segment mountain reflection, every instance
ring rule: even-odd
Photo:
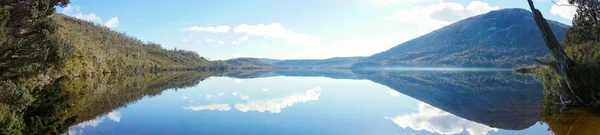
[[[372,81],[389,87],[399,92],[457,116],[479,123],[498,128],[516,130],[526,129],[536,123],[541,112],[539,106],[543,98],[541,91],[542,87],[531,78],[516,76],[509,72],[378,72],[370,74],[364,76]]]
[[[202,72],[169,72],[153,74],[129,75],[110,75],[91,78],[62,78],[33,94],[39,98],[23,109],[22,118],[14,120],[12,124],[22,124],[20,128],[6,128],[2,130],[17,130],[25,134],[57,134],[61,133],[82,134],[84,128],[95,127],[107,121],[117,123],[121,121],[121,112],[115,111],[146,97],[161,95],[165,90],[175,90],[195,86],[211,76],[229,76],[227,82],[237,85],[236,80],[249,87],[253,81],[244,79],[250,78],[263,79],[263,83],[277,76],[326,77],[328,78],[341,79],[369,80],[392,89],[383,93],[393,97],[404,95],[420,101],[416,111],[390,116],[381,116],[402,128],[407,128],[441,134],[457,134],[465,131],[470,134],[485,134],[503,129],[510,130],[524,130],[539,122],[548,125],[549,129],[556,134],[593,134],[598,132],[600,119],[596,111],[579,108],[561,108],[559,99],[550,95],[544,95],[542,86],[532,77],[514,75],[510,72],[501,71],[471,72],[438,72],[416,71],[392,72],[375,71],[366,73],[355,73],[349,70],[279,70],[281,71],[223,72],[216,73]],[[197,95],[188,94],[176,96],[180,100],[188,105],[177,106],[184,111],[224,111],[219,113],[244,112],[257,112],[280,113],[286,108],[298,104],[317,101],[323,93],[321,87],[312,87],[296,89],[295,93],[269,89],[269,86],[259,86],[250,91],[240,91],[236,89],[229,91],[211,91]],[[274,94],[281,94],[274,97],[263,97]],[[13,115],[7,112],[6,116]],[[198,98],[204,98],[201,102]],[[386,106],[392,108],[396,106]]]

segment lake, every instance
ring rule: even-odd
[[[401,134],[468,134],[473,135],[488,134],[495,135],[534,134],[538,135],[551,134],[592,134],[596,133],[597,116],[580,109],[570,109],[566,111],[561,108],[559,112],[544,106],[545,100],[541,84],[532,77],[514,75],[511,71],[497,70],[422,71],[398,70],[374,71],[358,73],[348,70],[282,70],[278,71],[234,72],[226,73],[179,72],[134,76],[109,76],[94,80],[85,80],[84,86],[72,86],[82,80],[73,79],[62,82],[61,88],[70,89],[88,89],[73,101],[74,107],[68,108],[67,119],[73,118],[75,122],[71,123],[66,134],[190,134]]]

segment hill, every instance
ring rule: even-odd
[[[365,57],[333,57],[335,58],[323,59],[314,59],[292,60],[280,60],[279,62],[271,63],[274,65],[284,68],[293,68],[314,69],[332,69],[349,68],[354,64],[361,61]],[[259,59],[262,61],[266,63],[267,63],[271,62],[269,60]]]
[[[277,68],[277,66],[266,63],[261,61],[261,60],[254,58],[234,58],[236,59],[231,59],[224,61],[215,61],[212,63],[217,63],[223,65],[225,66],[223,67],[232,67],[244,69],[273,69]]]
[[[264,58],[255,58],[257,59],[264,63],[270,64],[274,64],[280,62],[285,60],[276,59]]]
[[[409,41],[398,45],[386,51],[368,57],[364,62],[354,65],[358,67],[369,65],[372,66],[408,66],[431,67],[513,67],[517,65],[529,64],[533,64],[533,58],[544,56],[549,52],[537,27],[530,11],[523,9],[502,9],[465,19]],[[557,38],[562,42],[565,33],[570,26],[554,21],[549,21],[549,24]]]
[[[162,48],[160,44],[152,43],[145,43],[135,38],[96,24],[60,14],[55,14],[53,19],[59,24],[59,28],[58,33],[60,38],[64,39],[73,49],[73,57],[68,60],[65,64],[62,73],[71,75],[103,73],[108,72],[145,71],[156,69],[183,68],[191,68],[196,67],[209,66],[211,62],[191,51],[171,49],[171,50]]]

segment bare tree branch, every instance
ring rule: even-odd
[[[554,1],[556,0],[551,0],[551,2],[558,6],[570,6],[575,7],[575,5],[569,4],[559,4],[556,2]]]

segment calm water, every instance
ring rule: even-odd
[[[189,81],[185,83],[169,82],[172,86],[167,87],[165,91],[140,96],[140,100],[128,100],[124,103],[119,99],[84,100],[83,102],[103,101],[100,103],[91,103],[87,105],[88,110],[94,110],[98,104],[116,104],[114,109],[109,108],[102,111],[81,111],[90,113],[90,120],[83,120],[70,128],[67,134],[237,134],[413,134],[468,134],[472,135],[489,134],[511,135],[518,134],[554,134],[562,134],[565,128],[573,125],[573,120],[561,117],[561,122],[542,122],[542,119],[548,120],[559,119],[554,115],[542,116],[547,113],[540,107],[544,101],[543,88],[534,78],[514,75],[509,71],[450,72],[446,71],[398,71],[376,72],[356,74],[351,71],[333,70],[329,71],[287,71],[221,74],[217,76],[201,75],[190,82],[191,77],[177,77],[178,81]],[[111,93],[110,89],[106,91],[100,90],[94,94]],[[112,92],[115,96],[128,95],[117,92]],[[584,119],[597,117],[585,115]],[[162,89],[151,84],[150,88]],[[593,128],[586,128],[590,131],[598,131]],[[549,125],[555,129],[550,132]]]

